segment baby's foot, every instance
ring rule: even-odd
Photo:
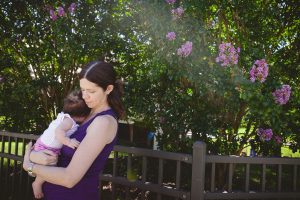
[[[40,199],[44,197],[44,195],[42,191],[42,184],[40,184],[35,181],[32,183],[32,185],[34,196],[36,199]]]

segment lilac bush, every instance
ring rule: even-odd
[[[177,51],[177,55],[178,55],[182,57],[186,57],[190,55],[192,51],[192,42],[188,41],[182,45]]]
[[[272,129],[265,129],[259,128],[257,131],[258,136],[260,137],[261,141],[270,141],[273,135]]]
[[[268,76],[268,65],[265,60],[266,59],[262,59],[260,60],[256,60],[252,67],[250,71],[250,78],[251,82],[255,82],[257,80],[262,83],[263,82],[265,81],[267,76]]]
[[[58,18],[59,17],[65,17],[67,13],[65,11],[63,6],[58,6],[57,9],[56,13],[54,10],[55,9],[49,8],[50,18],[52,21],[56,21]],[[74,13],[76,8],[76,4],[75,3],[71,3],[69,7],[68,8],[69,13],[72,14]]]
[[[234,66],[238,66],[240,50],[240,47],[236,47],[230,42],[222,42],[218,47],[218,55],[215,59],[216,62],[221,64],[221,66],[225,67]],[[269,72],[268,65],[265,59],[261,59],[255,61],[250,71],[250,81],[253,82],[257,81],[261,83],[265,82]],[[265,129],[260,128],[256,131],[258,138],[259,136],[260,141],[265,142],[269,141],[273,138],[276,144],[280,145],[283,142],[280,136],[273,136],[273,132],[271,128]],[[290,88],[285,85],[281,89],[277,90],[273,93],[274,99],[275,97],[277,103],[282,104],[286,103],[288,101],[290,94]],[[191,54],[193,46],[193,42],[188,41],[183,44],[177,50],[177,55],[181,57],[187,57]],[[178,7],[178,8],[170,10],[173,16],[173,19],[178,19],[182,17],[184,10],[182,7]],[[167,40],[172,41],[176,39],[176,35],[175,32],[169,32],[165,35]],[[170,4],[175,2],[171,1],[165,1]]]
[[[65,14],[64,8],[60,6],[57,8],[57,10],[58,16],[63,17]]]
[[[182,141],[177,136],[191,129],[193,134],[191,139],[206,139],[205,136],[211,134],[209,130],[214,130],[213,135],[221,145],[211,148],[228,153],[238,153],[247,145],[249,140],[255,140],[257,145],[256,149],[259,154],[269,155],[280,149],[280,142],[275,142],[280,136],[285,137],[287,133],[282,127],[280,117],[284,110],[275,105],[272,94],[276,83],[276,72],[269,77],[269,64],[274,63],[272,52],[268,52],[258,45],[253,45],[236,36],[240,35],[231,28],[232,24],[227,24],[219,27],[220,21],[219,16],[208,19],[201,24],[194,17],[202,14],[196,12],[184,1],[169,1],[165,0],[165,8],[171,12],[160,9],[161,3],[156,7],[146,3],[141,16],[144,21],[144,27],[150,39],[150,57],[156,59],[160,65],[150,65],[154,74],[165,78],[156,80],[149,87],[154,90],[158,87],[168,94],[170,101],[161,97],[158,91],[155,106],[162,112],[153,114],[156,125],[161,128],[165,135],[157,139],[176,146]],[[167,87],[170,81],[174,84],[174,88]],[[212,29],[216,31],[213,35],[209,33]],[[199,113],[207,113],[203,118]],[[267,129],[257,130],[259,126]],[[275,139],[274,133],[279,136]],[[165,120],[161,122],[162,115]],[[185,111],[190,109],[191,112]],[[224,32],[219,30],[227,30]],[[234,32],[230,35],[230,31]],[[177,116],[177,112],[181,114]]]
[[[74,13],[76,8],[76,4],[75,3],[71,3],[68,9],[68,10],[72,15]]]
[[[52,21],[56,21],[58,17],[57,16],[55,13],[56,12],[52,9],[50,9],[49,13],[50,11],[50,17]]]
[[[291,92],[291,87],[288,85],[281,85],[283,86],[279,89],[278,89],[274,92],[272,94],[274,97],[276,103],[281,105],[286,104],[289,100]]]
[[[240,51],[240,47],[236,48],[230,43],[221,43],[219,46],[219,54],[217,58],[216,57],[216,62],[221,63],[221,66],[225,66],[224,67],[232,65],[236,65],[238,64],[238,60]]]
[[[171,10],[172,16],[173,14],[173,19],[175,20],[181,18],[184,13],[184,9],[181,7],[177,7],[179,8],[173,9]]]
[[[175,32],[169,32],[168,34],[167,32],[166,38],[170,41],[172,41],[176,39],[176,35]]]

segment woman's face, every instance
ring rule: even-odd
[[[80,87],[82,92],[82,96],[86,103],[89,108],[93,109],[97,109],[98,107],[105,106],[108,104],[107,101],[107,96],[109,93],[110,92],[104,91],[104,89],[100,87],[96,84],[87,80],[86,78],[82,78],[84,79],[80,79]]]

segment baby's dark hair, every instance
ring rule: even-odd
[[[75,90],[68,94],[67,96],[64,100],[63,112],[68,114],[72,117],[83,117],[89,115],[91,110],[86,104],[82,97],[82,92],[79,90]]]

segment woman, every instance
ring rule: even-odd
[[[49,166],[45,166],[56,162],[56,157],[49,152],[31,152],[31,144],[28,145],[24,158],[23,167],[30,174],[34,174],[39,176],[47,182],[43,185],[44,200],[99,200],[98,188],[99,182],[99,173],[103,170],[105,162],[113,148],[116,141],[117,126],[118,128],[117,118],[122,117],[124,110],[121,101],[120,88],[116,79],[116,74],[111,64],[98,61],[89,63],[79,74],[80,86],[82,92],[82,96],[91,111],[88,117],[71,137],[74,138],[80,142],[79,147],[75,150],[63,145],[62,151],[58,159],[57,167]]]

